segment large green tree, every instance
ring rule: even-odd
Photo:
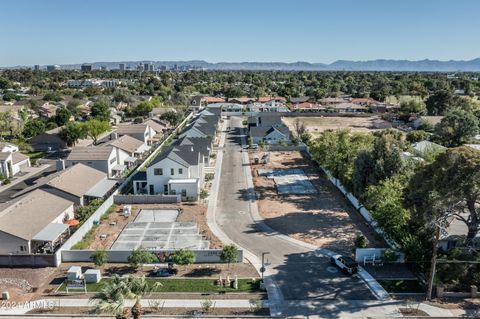
[[[69,146],[75,146],[78,141],[79,140],[85,138],[87,135],[87,133],[84,125],[74,122],[69,122],[61,129],[59,133],[59,137]]]
[[[106,132],[110,130],[111,126],[109,122],[107,121],[101,121],[97,119],[91,119],[84,123],[83,124],[84,130],[89,137],[93,139],[93,144],[96,145],[97,143],[98,138],[101,134]]]
[[[437,218],[449,210],[453,210],[453,217],[467,225],[468,231],[466,235],[467,245],[472,245],[472,242],[480,230],[480,151],[464,146],[460,147],[449,149],[445,152],[439,155],[434,162],[419,170],[411,180],[409,187],[409,199],[418,212],[423,215],[427,216],[426,220]]]
[[[102,100],[95,102],[92,106],[90,110],[90,115],[94,118],[100,121],[105,121],[109,122],[110,120],[110,105],[107,101],[103,100]]]
[[[429,115],[442,115],[446,114],[449,110],[453,109],[455,102],[455,97],[452,91],[443,89],[445,90],[440,90],[436,92],[427,98],[426,102],[426,106]]]
[[[473,113],[461,110],[454,110],[446,115],[435,127],[435,136],[438,141],[445,146],[450,147],[456,147],[468,142],[479,132],[479,121]]]

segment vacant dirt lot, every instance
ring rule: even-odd
[[[338,252],[350,254],[354,251],[354,240],[357,235],[362,234],[370,240],[370,247],[383,247],[385,244],[375,236],[373,231],[358,213],[349,206],[339,191],[327,180],[322,177],[318,168],[314,163],[306,159],[298,152],[270,152],[270,162],[266,164],[252,165],[252,171],[255,189],[259,198],[258,205],[261,214],[269,226],[294,238]],[[318,191],[316,194],[300,195],[289,195],[281,196],[277,194],[273,180],[265,177],[259,177],[256,171],[260,168],[298,168],[303,169]],[[253,158],[260,156],[261,152],[250,153],[251,163]]]
[[[309,133],[316,134],[329,129],[333,130],[345,128],[348,128],[356,132],[364,132],[391,127],[390,123],[382,119],[378,116],[372,116],[368,117],[284,117],[283,120],[286,125],[294,132],[294,123],[297,119],[305,124]]]
[[[0,292],[8,291],[10,294],[10,302],[24,302],[36,298],[50,288],[49,284],[60,272],[58,268],[50,267],[44,268],[12,268],[14,269],[4,268],[0,269]]]
[[[126,225],[134,220],[141,209],[179,209],[180,213],[177,218],[177,221],[192,221],[197,223],[199,231],[203,238],[210,241],[210,248],[213,249],[222,248],[222,243],[210,230],[207,224],[206,216],[207,208],[204,204],[188,203],[183,203],[179,204],[174,204],[132,205],[132,214],[128,217],[124,217],[122,213],[122,206],[118,206],[115,211],[111,213],[108,219],[101,221],[93,235],[94,241],[93,239],[88,249],[109,249],[113,244],[118,236]],[[105,238],[101,237],[102,235],[106,236]]]

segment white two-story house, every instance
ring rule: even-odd
[[[79,163],[92,167],[107,174],[108,178],[119,178],[127,168],[128,164],[126,161],[130,156],[128,153],[121,149],[110,145],[105,146],[75,147],[71,152],[67,158],[66,163],[68,167],[72,166]]]

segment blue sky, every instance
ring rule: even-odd
[[[472,59],[480,56],[480,0],[216,0],[130,0],[2,0],[0,4],[0,66],[44,64],[59,64],[104,61],[139,60],[186,60],[199,59],[211,62],[228,61],[277,61],[288,62],[301,61],[329,63],[339,59],[364,60],[381,58],[394,59]]]

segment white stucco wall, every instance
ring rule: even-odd
[[[149,185],[154,185],[154,192],[155,194],[159,193],[163,194],[164,190],[164,185],[168,185],[168,181],[172,178],[190,178],[190,173],[188,168],[175,162],[168,158],[166,158],[161,161],[147,168],[147,189],[151,189]],[[163,175],[154,175],[154,170],[159,168],[163,169]],[[171,169],[174,169],[174,176],[171,175]],[[180,167],[183,171],[182,174],[179,174]]]

